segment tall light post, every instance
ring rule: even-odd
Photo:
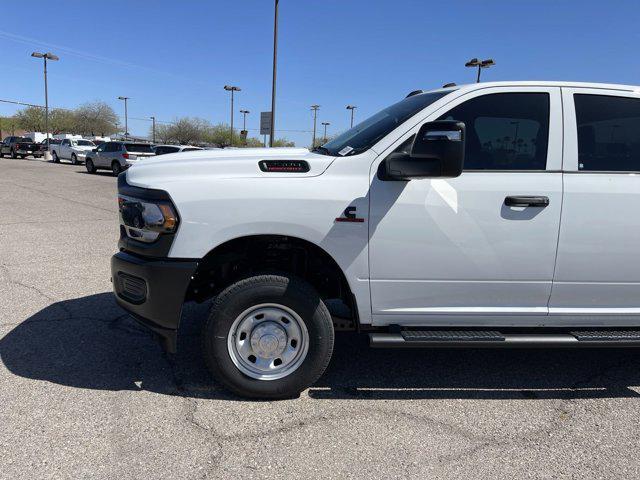
[[[269,143],[269,147],[273,147],[275,132],[275,110],[276,106],[275,102],[276,94],[276,81],[277,59],[278,13],[279,0],[275,0],[274,19],[274,30],[273,53],[272,85],[271,114],[271,131]]]
[[[322,124],[324,127],[324,134],[323,139],[325,143],[327,140],[327,126],[331,124],[328,122],[322,122]]]
[[[128,103],[127,103],[130,98],[131,97],[119,96],[118,99],[124,101],[125,121],[125,130],[124,135],[126,141],[128,138]]]
[[[250,113],[250,111],[246,110],[240,110],[240,114],[241,112],[243,115],[243,131],[246,131],[246,115]]]
[[[30,55],[35,58],[42,58],[44,61],[44,75],[45,97],[45,131],[47,147],[47,158],[50,154],[49,139],[49,131],[48,120],[49,116],[48,101],[48,92],[47,69],[47,60],[58,61],[59,57],[49,52],[44,53],[40,52],[34,52]],[[48,160],[50,159],[46,158]]]
[[[156,118],[155,116],[151,116],[152,124],[152,141],[155,145],[156,139]]]
[[[234,92],[238,91],[242,91],[241,90],[238,86],[225,85],[223,90],[230,91],[231,93],[231,105],[230,132],[231,136],[230,141],[230,145],[233,146],[233,131],[234,109]]]
[[[316,144],[316,133],[317,113],[318,109],[319,111],[320,105],[315,104],[311,106],[311,110],[313,111],[313,128],[312,145],[312,149],[315,148]]]
[[[346,109],[351,111],[350,124],[351,129],[353,127],[354,115],[354,110],[358,107],[354,105],[348,105],[347,104]]]
[[[477,83],[479,83],[482,69],[491,67],[496,64],[493,59],[488,59],[480,61],[476,57],[465,63],[465,67],[477,67]]]

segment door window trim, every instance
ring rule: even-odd
[[[577,121],[574,96],[576,94],[607,96],[640,99],[640,92],[636,91],[580,87],[561,87],[562,93],[562,100],[564,108],[563,115],[565,129],[563,147],[566,157],[563,173],[567,174],[596,175],[633,175],[640,176],[640,170],[622,171],[578,170],[578,164],[579,160],[578,155]]]
[[[464,93],[442,105],[420,119],[402,135],[383,149],[372,166],[372,172],[375,176],[379,163],[403,143],[412,135],[416,134],[421,125],[427,122],[433,121],[454,108],[468,100],[485,95],[501,93],[549,93],[549,130],[546,169],[542,170],[463,170],[462,176],[467,173],[473,174],[510,173],[514,174],[529,173],[557,173],[563,171],[563,99],[561,93],[561,87],[555,86],[499,86],[497,87],[486,87]],[[372,148],[375,152],[379,152],[378,145],[386,143],[384,138]],[[447,96],[435,103],[448,98]]]

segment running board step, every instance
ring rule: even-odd
[[[480,348],[521,347],[640,347],[640,331],[621,330],[577,331],[562,333],[505,333],[498,331],[489,331],[471,330],[467,331],[417,330],[404,330],[397,333],[369,333],[371,347],[380,348],[443,347],[465,347]]]

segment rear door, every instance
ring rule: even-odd
[[[640,318],[640,94],[618,90],[563,88],[565,134],[564,147],[564,194],[557,263],[550,305],[550,313],[569,317],[573,316],[592,317],[610,316],[613,323],[638,322]]]
[[[408,182],[382,180],[372,171],[370,198],[370,280],[374,324],[461,325],[475,322],[504,324],[539,323],[547,315],[555,262],[562,196],[562,112],[559,87],[495,87],[474,91],[455,100],[426,120],[453,119],[466,123],[465,169],[460,177],[451,179],[414,179]],[[528,196],[548,199],[548,205],[508,206],[508,197]],[[393,148],[402,150],[418,127],[397,141]],[[392,153],[391,148],[381,158]]]

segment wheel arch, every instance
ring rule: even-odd
[[[296,236],[275,234],[255,234],[241,236],[228,240],[212,249],[198,262],[198,266],[187,290],[187,300],[204,301],[214,297],[232,283],[251,275],[269,272],[282,272],[294,275],[306,281],[313,286],[327,306],[334,317],[334,326],[338,329],[354,329],[358,327],[357,301],[343,270],[333,256],[318,244]]]

